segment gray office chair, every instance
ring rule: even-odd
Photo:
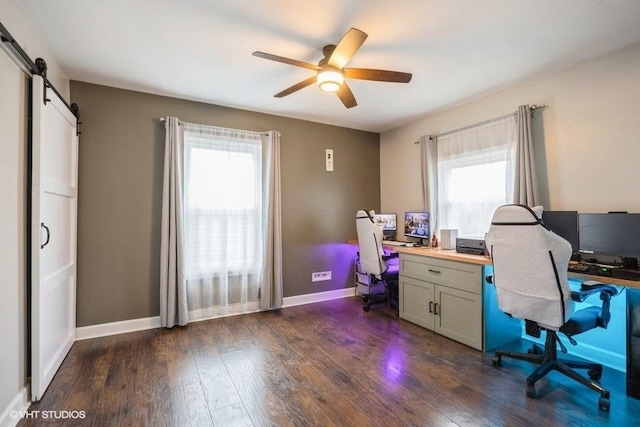
[[[500,309],[511,316],[524,319],[527,334],[540,338],[541,330],[547,330],[544,349],[535,345],[527,354],[501,350],[497,350],[492,361],[495,366],[500,366],[503,356],[540,364],[526,380],[527,397],[535,397],[535,383],[552,370],[556,370],[599,393],[599,408],[604,411],[610,411],[610,393],[598,383],[602,373],[602,365],[593,363],[558,359],[556,345],[566,354],[566,347],[558,340],[558,333],[564,333],[575,346],[574,336],[597,327],[606,328],[610,319],[609,308],[610,298],[617,294],[617,289],[612,285],[598,284],[589,287],[585,286],[578,292],[572,292],[568,286],[567,271],[572,251],[571,246],[566,240],[545,228],[540,220],[542,208],[533,209],[519,205],[505,205],[496,210],[486,240],[486,245],[491,254],[494,271],[490,279],[495,286]],[[593,293],[600,293],[601,307],[593,306],[574,312],[574,301],[583,301]],[[573,369],[587,369],[589,379],[580,375]]]
[[[383,236],[382,228],[376,225],[373,220],[374,211],[369,212],[362,209],[357,212],[356,222],[359,250],[358,254],[360,271],[369,276],[369,289],[374,289],[374,285],[380,283],[384,285],[381,292],[364,295],[365,303],[363,307],[364,311],[369,311],[370,306],[375,303],[382,302],[386,302],[398,312],[398,265],[390,263],[388,261],[399,256],[396,252],[389,253],[385,252],[382,246]]]

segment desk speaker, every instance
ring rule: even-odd
[[[456,249],[457,229],[442,229],[440,233],[441,237],[440,242],[442,249]]]

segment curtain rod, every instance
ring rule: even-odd
[[[35,64],[3,24],[0,21],[0,39],[2,43],[6,43],[12,48],[16,55],[22,63],[23,67],[29,73],[41,76],[44,80],[45,92],[44,104],[49,100],[46,97],[46,89],[50,87],[63,103],[74,116],[79,120],[79,106],[75,103],[69,105],[54,86],[47,78],[46,73],[47,69],[46,62],[41,58],[36,58]],[[80,133],[78,129],[77,131],[78,135]]]
[[[439,137],[444,136],[462,131],[503,119],[510,117],[518,112],[516,109],[513,113],[498,117],[490,119],[477,123],[459,128],[449,131],[443,133],[438,135],[430,136],[429,139],[432,140],[436,139]],[[549,105],[539,105],[541,106],[535,105],[530,106],[530,111],[533,113],[535,110],[547,108]],[[418,140],[413,143],[418,144],[421,142]]]
[[[267,132],[260,132],[250,131],[238,129],[222,127],[210,125],[204,125],[206,126],[217,127],[222,129],[231,130],[229,131],[249,132],[256,133],[264,136],[268,136],[270,134]],[[158,118],[161,122],[165,122],[167,118],[163,117]]]

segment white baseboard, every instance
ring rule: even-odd
[[[355,288],[353,287],[315,293],[310,294],[306,294],[283,298],[283,308],[306,304],[332,300],[342,298],[351,297],[355,295]]]
[[[0,415],[0,427],[15,427],[21,419],[20,414],[26,412],[31,403],[30,398],[30,391],[28,386],[24,386],[20,391],[3,411]]]
[[[82,327],[76,328],[76,341],[133,332],[157,328],[161,327],[159,315],[154,317],[128,320]],[[351,287],[342,289],[288,297],[283,298],[283,308],[306,304],[319,302],[354,296],[355,294],[355,288]]]
[[[161,327],[160,319],[159,315],[154,317],[142,318],[94,325],[76,328],[76,340],[82,340],[113,335],[133,332],[157,328]]]

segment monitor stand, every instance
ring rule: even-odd
[[[429,239],[423,238],[417,238],[417,242],[413,242],[415,248],[416,247],[425,247],[429,246]]]

